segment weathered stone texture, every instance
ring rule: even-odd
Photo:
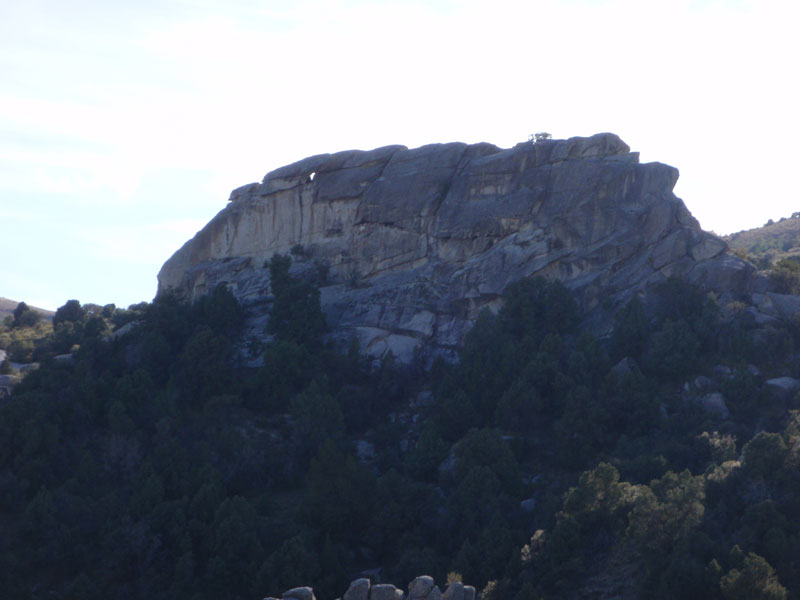
[[[724,241],[703,230],[672,191],[679,175],[676,169],[659,163],[639,164],[638,157],[613,133],[520,145],[504,150],[489,144],[436,144],[410,150],[400,146],[313,156],[269,173],[262,182],[234,189],[228,206],[169,259],[159,273],[159,292],[172,291],[193,300],[223,282],[256,316],[267,311],[271,297],[268,270],[262,266],[273,254],[294,252],[296,273],[320,264],[328,265],[330,278],[321,291],[322,303],[335,336],[358,337],[364,350],[376,357],[391,351],[401,360],[410,360],[418,348],[447,353],[461,341],[483,307],[497,308],[504,288],[513,281],[535,275],[561,279],[574,292],[589,323],[601,330],[610,324],[611,310],[648,286],[675,275],[721,293],[744,294],[753,290],[753,266],[729,254]],[[788,312],[796,308],[769,297],[776,312]]]
[[[388,584],[376,584],[371,587],[369,593],[369,600],[396,600],[398,590],[394,585]]]

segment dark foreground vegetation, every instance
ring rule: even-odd
[[[6,598],[107,599],[257,599],[299,585],[311,585],[323,600],[339,595],[358,573],[379,568],[382,579],[402,585],[424,572],[441,581],[458,573],[492,599],[599,597],[631,593],[643,598],[716,599],[791,598],[800,594],[800,416],[797,397],[773,395],[763,381],[778,375],[796,376],[800,329],[791,325],[752,328],[741,306],[724,306],[675,280],[664,285],[647,311],[636,299],[618,314],[612,338],[600,341],[579,329],[575,305],[563,286],[534,278],[510,286],[499,315],[483,314],[461,348],[459,364],[396,366],[391,359],[371,365],[354,345],[337,349],[324,342],[325,325],[316,288],[289,275],[289,260],[277,257],[271,265],[276,298],[262,368],[241,368],[239,341],[244,316],[233,297],[221,287],[191,307],[168,296],[125,310],[68,303],[53,318],[54,331],[29,350],[41,362],[0,406],[0,586]],[[710,404],[694,388],[719,391],[725,404]],[[109,331],[136,320],[128,334],[108,339]],[[72,349],[72,359],[54,360],[52,355]]]

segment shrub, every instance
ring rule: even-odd
[[[789,294],[795,295],[800,294],[800,263],[790,259],[783,259],[777,263],[769,274],[770,280],[778,293]]]

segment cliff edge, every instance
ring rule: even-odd
[[[158,276],[158,293],[172,292],[191,301],[222,283],[249,309],[254,324],[267,312],[272,299],[266,262],[276,253],[292,254],[294,272],[325,273],[320,282],[323,308],[334,335],[345,339],[355,334],[368,354],[379,357],[390,351],[402,361],[410,360],[418,348],[446,354],[457,347],[483,307],[497,308],[504,288],[515,280],[536,275],[559,279],[574,292],[586,319],[601,335],[616,308],[651,285],[675,276],[734,299],[753,291],[754,266],[728,253],[725,241],[703,230],[674,192],[678,169],[659,163],[640,164],[639,157],[615,134],[603,133],[592,136],[520,144],[508,150],[489,144],[435,144],[413,149],[397,146],[313,156],[268,173],[262,181],[233,190],[228,205],[164,264]]]

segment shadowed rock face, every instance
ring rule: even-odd
[[[703,231],[673,190],[679,171],[659,163],[643,164],[617,136],[605,133],[586,138],[525,143],[504,150],[489,144],[436,144],[410,150],[401,146],[314,156],[268,173],[262,181],[233,190],[228,206],[169,259],[158,274],[159,292],[171,291],[193,300],[223,282],[252,312],[254,324],[268,310],[271,299],[268,270],[262,264],[276,253],[293,253],[295,271],[311,271],[316,264],[329,266],[329,280],[321,289],[323,307],[335,336],[346,338],[356,334],[365,350],[377,357],[391,350],[400,360],[409,361],[417,347],[448,353],[461,341],[483,307],[498,308],[502,292],[509,283],[533,275],[557,278],[574,291],[587,320],[600,333],[608,326],[613,309],[652,284],[676,275],[719,293],[735,295],[750,291],[753,267],[729,254],[723,240]]]

